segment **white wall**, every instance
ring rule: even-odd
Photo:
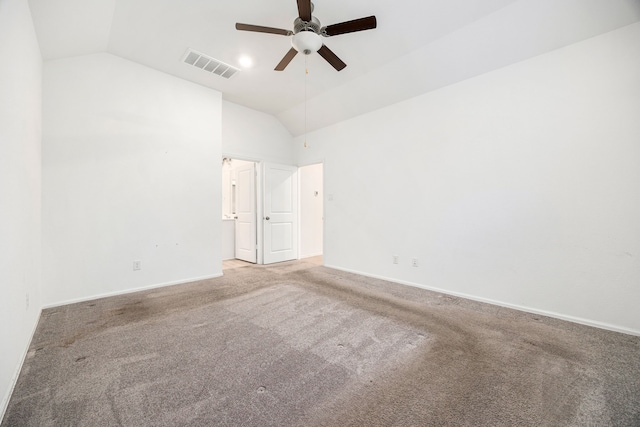
[[[146,287],[221,275],[221,93],[214,91],[108,54],[95,54],[46,62],[44,67],[43,106],[43,255],[44,305],[53,305]],[[141,271],[133,271],[134,259],[143,262]]]
[[[274,116],[226,101],[222,101],[222,152],[229,157],[250,160],[256,160],[293,165],[293,153],[291,149],[292,136]]]
[[[41,304],[41,125],[42,91],[42,62],[27,1],[19,0],[0,0],[0,344],[0,422],[3,415],[25,354],[39,317]]]
[[[300,258],[322,255],[323,247],[323,218],[323,165],[321,164],[314,164],[299,168],[300,220]]]
[[[640,24],[635,24],[308,134],[309,148],[302,149],[302,138],[296,144],[298,165],[324,160],[325,188],[325,222],[324,261],[326,265],[513,306],[614,329],[640,334],[640,135]],[[419,267],[410,267],[411,257],[419,258]],[[392,255],[400,255],[400,265],[392,265]]]

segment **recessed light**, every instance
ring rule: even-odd
[[[239,63],[242,67],[246,68],[250,68],[253,64],[253,59],[248,56],[244,55],[239,58]]]

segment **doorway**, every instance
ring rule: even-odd
[[[222,161],[222,260],[240,260],[256,264],[268,264],[298,259],[299,249],[299,233],[298,168],[294,166],[224,157]]]
[[[300,209],[300,258],[312,258],[322,257],[323,253],[324,210],[323,205],[323,163],[299,167]]]

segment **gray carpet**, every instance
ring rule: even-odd
[[[300,261],[272,266],[234,268],[220,278],[44,310],[2,426],[495,426],[640,426],[640,338],[606,331],[354,275]]]

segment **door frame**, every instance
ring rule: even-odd
[[[298,164],[298,169],[307,166],[322,164],[322,186],[323,196],[322,219],[323,217],[322,226],[322,261],[323,265],[326,265],[327,247],[326,231],[327,217],[327,210],[328,204],[332,202],[333,198],[333,194],[328,192],[327,185],[327,162],[325,157],[308,158],[306,161]],[[299,255],[301,253],[300,249],[301,241],[299,237],[298,242]],[[298,201],[300,202],[300,197],[298,197]],[[329,195],[329,194],[331,194],[331,201]],[[299,212],[301,211],[299,206]],[[299,225],[301,222],[299,219]],[[300,185],[298,187],[300,190]]]
[[[324,159],[319,161],[311,162],[299,165],[298,166],[298,213],[299,211],[298,220],[298,252],[299,256],[298,259],[301,259],[302,251],[302,229],[301,231],[302,223],[302,196],[300,193],[302,189],[300,169],[309,166],[322,165],[322,190],[321,197],[323,198],[322,209],[322,255],[324,260],[325,246],[325,216],[327,201],[325,196],[326,192],[325,185],[325,163]]]

